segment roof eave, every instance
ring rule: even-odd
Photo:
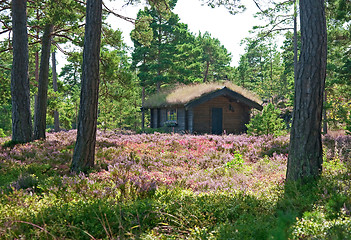
[[[226,87],[221,88],[215,91],[202,96],[185,104],[184,104],[186,109],[192,108],[198,105],[206,102],[216,97],[221,96],[227,96],[237,100],[247,105],[252,108],[257,108],[255,109],[261,110],[263,109],[262,105],[250,99],[249,99],[242,95]]]

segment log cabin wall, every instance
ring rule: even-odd
[[[223,113],[222,122],[222,132],[239,134],[246,131],[246,125],[250,119],[250,108],[243,104],[239,103],[232,99],[223,96],[219,96],[193,108],[193,133],[212,133],[212,108],[221,108]]]
[[[193,113],[193,109],[191,108],[192,109],[188,109],[187,112],[187,129],[186,129],[189,133],[193,133],[193,128],[194,130],[193,126],[194,120],[193,122],[194,117]]]
[[[212,133],[212,108],[222,108],[222,132],[238,134],[241,133],[246,132],[246,125],[250,119],[250,108],[245,105],[227,97],[220,96],[203,103],[187,110],[181,106],[169,108],[165,108],[151,109],[151,122],[150,126],[153,128],[165,127],[165,123],[167,120],[167,111],[170,109],[177,109],[177,126],[170,128],[175,132],[183,132],[204,134],[205,133]]]
[[[161,109],[160,110],[160,126],[158,127],[164,127],[165,125],[165,123],[167,119],[167,110],[163,108]]]
[[[161,126],[161,115],[160,117],[161,112],[160,109],[156,109],[157,114],[156,117],[157,115],[156,120],[156,128],[162,127]]]
[[[185,108],[177,108],[177,122],[178,124],[176,128],[178,132],[183,131],[187,130],[186,129],[186,113]]]
[[[151,112],[150,117],[151,117],[150,124],[151,128],[157,128],[157,109],[151,109],[150,112]]]
[[[181,132],[186,130],[186,127],[187,123],[185,122],[187,118],[185,108],[183,107],[173,107],[171,108],[170,108],[151,109],[151,116],[150,125],[152,128],[156,128],[165,127],[165,123],[167,120],[167,111],[170,109],[176,109],[177,111],[177,126],[171,128],[176,132]]]

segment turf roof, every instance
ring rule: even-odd
[[[165,91],[152,95],[148,98],[146,100],[143,107],[146,108],[154,108],[167,107],[179,105],[185,105],[215,91],[227,88],[258,104],[263,104],[259,97],[245,89],[234,84],[230,82],[211,82],[213,83],[208,83],[189,85],[182,85],[175,88],[171,90]]]

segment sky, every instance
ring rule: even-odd
[[[208,31],[212,37],[219,39],[220,41],[232,55],[232,66],[237,66],[241,54],[244,54],[244,50],[245,46],[241,46],[240,43],[243,39],[250,36],[249,32],[254,25],[260,25],[260,20],[253,17],[254,13],[258,12],[258,8],[253,4],[253,1],[245,1],[247,9],[244,13],[240,13],[236,15],[231,15],[224,7],[214,8],[214,9],[203,4],[202,0],[179,0],[173,12],[179,15],[180,19],[180,22],[187,24],[190,31],[196,34]],[[114,16],[110,16],[107,20],[114,29],[120,29],[123,33],[123,37],[126,44],[132,47],[133,45],[129,35],[134,26],[133,24],[125,21]],[[136,6],[123,6],[123,1],[119,0],[120,1],[106,2],[106,3],[109,8],[119,14],[136,19],[138,10],[144,6],[140,4]]]

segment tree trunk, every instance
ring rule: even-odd
[[[162,80],[161,73],[161,54],[162,36],[162,31],[161,26],[162,22],[162,18],[160,15],[158,25],[159,25],[158,30],[158,43],[157,64],[157,77],[156,86],[157,92],[160,92],[161,86],[161,78]]]
[[[145,99],[145,88],[143,85],[142,90],[142,122],[141,120],[142,129],[144,132],[145,124],[145,111],[144,107]]]
[[[50,24],[45,26],[45,27],[42,39],[42,43],[41,58],[39,75],[38,90],[37,100],[35,105],[34,128],[34,139],[45,139],[46,125],[47,100],[48,85],[49,77],[49,62],[50,58],[51,40],[51,33],[54,27]]]
[[[158,93],[160,92],[161,88],[161,82],[158,80],[157,79],[156,85],[156,89]]]
[[[28,49],[27,24],[26,6],[27,2],[26,0],[12,0],[12,15],[13,37],[13,60],[11,76],[11,85],[12,107],[12,141],[25,143],[32,141],[32,124],[30,106],[30,93],[28,73],[28,60],[29,62]]]
[[[38,48],[35,52],[35,78],[37,84],[39,81],[39,50]],[[39,23],[40,20],[39,9],[37,9],[36,14],[36,19]],[[38,28],[36,28],[36,38],[39,39],[39,35],[40,29]],[[36,100],[36,95],[35,98]]]
[[[56,55],[54,50],[52,53],[52,70],[53,84],[53,88],[54,92],[57,92],[58,90],[57,79],[56,62]],[[54,111],[54,130],[55,132],[59,132],[60,130],[59,113],[56,108]]]
[[[301,43],[302,42],[299,65],[295,85],[295,94],[293,118],[290,141],[290,147],[287,170],[287,180],[298,180],[317,176],[321,173],[323,160],[322,155],[321,128],[323,101],[323,93],[325,84],[327,51],[327,39],[324,0],[300,0]]]
[[[323,110],[323,134],[327,134],[328,132],[327,114],[327,111],[324,107]],[[324,104],[328,103],[327,102],[327,93],[328,92],[324,91]]]
[[[206,61],[206,69],[204,75],[203,83],[204,81],[204,83],[208,81],[208,77],[209,67],[210,64],[209,61]]]
[[[297,25],[297,5],[296,0],[294,0],[294,82],[296,82],[297,71],[298,59],[298,55],[297,57],[298,51],[298,42]]]
[[[72,171],[77,172],[85,171],[94,166],[97,120],[98,100],[99,78],[99,61],[100,53],[101,33],[102,11],[102,0],[87,0],[85,36],[83,55],[82,76],[80,102],[80,106],[78,120],[77,140],[75,145],[71,169]]]

